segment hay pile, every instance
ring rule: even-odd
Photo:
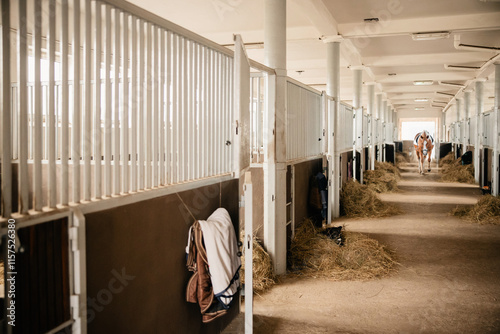
[[[446,182],[456,182],[473,184],[475,183],[474,174],[474,167],[472,164],[464,165],[461,164],[461,158],[454,160],[454,153],[450,152],[447,156],[440,160],[440,166],[442,167],[441,174],[442,174],[441,181]]]
[[[473,206],[458,206],[451,211],[451,215],[457,216],[462,218],[468,221],[481,224],[491,224],[500,225],[500,198],[490,195],[485,195]]]
[[[439,162],[439,167],[443,167],[446,165],[452,164],[454,163],[456,159],[454,158],[454,154],[453,152],[449,152],[445,157],[440,159]]]
[[[410,161],[410,160],[406,153],[396,153],[396,165],[404,164],[405,163],[409,163]]]
[[[393,192],[398,191],[397,183],[400,179],[400,173],[398,169],[391,163],[385,162],[379,162],[375,161],[375,170],[370,170],[364,171],[363,178],[366,185],[371,189],[378,193]]]
[[[381,201],[377,196],[376,192],[366,185],[363,185],[354,180],[350,180],[343,186],[340,200],[342,208],[346,216],[351,217],[383,217],[395,215],[401,213],[399,209],[394,206]]]
[[[309,220],[305,220],[297,229],[290,248],[289,261],[293,274],[304,276],[325,277],[335,280],[363,280],[382,277],[393,271],[396,264],[393,253],[377,241],[359,233],[342,231],[345,238],[345,245],[341,247],[324,235],[320,234]]]
[[[272,287],[276,282],[270,256],[264,249],[260,243],[259,239],[254,234],[253,239],[253,287],[254,293],[261,293]],[[240,274],[240,279],[242,283],[245,283],[245,247],[242,247],[242,252]],[[242,231],[240,235],[240,240],[244,240],[244,231]]]

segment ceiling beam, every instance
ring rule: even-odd
[[[365,66],[376,67],[412,66],[425,65],[441,65],[445,63],[464,63],[483,62],[491,57],[491,52],[457,52],[459,51],[451,53],[439,53],[421,54],[417,56],[413,55],[389,55],[382,57],[363,57]]]
[[[368,23],[362,22],[338,24],[338,32],[345,38],[356,38],[377,37],[399,35],[405,35],[420,32],[451,31],[460,32],[470,31],[491,30],[500,29],[500,12],[494,12],[492,13],[470,14],[463,15],[445,16],[418,18],[400,19],[383,19],[378,22],[370,22]]]

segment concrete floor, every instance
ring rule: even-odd
[[[404,214],[388,218],[334,221],[335,225],[346,224],[348,230],[362,232],[380,241],[396,251],[400,265],[397,272],[386,278],[368,281],[352,281],[336,282],[325,279],[310,279],[284,278],[280,284],[261,296],[256,296],[254,304],[254,333],[500,333],[500,226],[472,224],[448,215],[449,211],[457,204],[474,204],[481,195],[478,186],[460,184],[440,183],[436,168],[424,176],[418,174],[415,165],[408,165],[404,170],[399,186],[400,193],[381,195],[382,200],[394,202],[404,210]],[[228,333],[243,333],[243,314],[223,332]]]

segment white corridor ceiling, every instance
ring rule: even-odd
[[[353,97],[352,66],[363,66],[363,81],[376,83],[376,92],[380,92],[397,111],[411,112],[416,117],[443,110],[447,103],[454,104],[453,95],[461,99],[463,90],[474,87],[474,79],[485,79],[485,111],[493,106],[494,73],[492,63],[500,60],[499,51],[484,49],[457,49],[454,44],[455,37],[460,39],[459,43],[500,48],[500,1],[490,0],[287,0],[287,65],[288,75],[320,90],[326,90],[326,44],[322,41],[333,36],[341,36],[341,99],[350,103]],[[264,59],[263,43],[264,37],[264,0],[131,0],[131,2],[162,17],[223,45],[232,46],[234,34],[241,34],[247,44],[249,57],[262,63]],[[442,38],[433,40],[414,40],[413,34],[445,32]],[[433,81],[430,85],[417,86],[414,81]],[[427,102],[415,102],[420,98],[426,98]],[[366,106],[366,94],[363,94],[363,105]],[[466,87],[454,86],[445,83],[459,84]],[[364,19],[379,19],[367,22]]]

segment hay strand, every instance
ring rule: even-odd
[[[378,193],[394,192],[398,191],[397,183],[400,179],[400,173],[398,169],[391,163],[387,162],[375,162],[375,170],[370,170],[364,171],[363,178],[366,185],[371,189]]]
[[[350,180],[343,186],[340,201],[345,215],[349,217],[385,217],[395,215],[402,212],[397,207],[381,201],[374,190],[353,180]]]
[[[260,293],[265,291],[272,287],[277,282],[273,271],[272,262],[270,256],[264,249],[261,244],[259,239],[254,235],[252,239],[253,241],[253,252],[252,256],[253,268],[253,287],[254,293]],[[245,283],[245,247],[242,247],[242,252],[240,274],[240,279],[242,283]],[[244,240],[244,231],[241,231],[240,240]]]
[[[447,156],[440,160],[440,166],[442,167],[441,174],[441,181],[446,182],[455,182],[473,184],[475,183],[474,174],[474,167],[472,164],[462,165],[461,158],[457,159],[454,159],[454,153],[450,152]]]
[[[397,263],[394,258],[394,254],[377,241],[359,233],[342,231],[345,238],[345,245],[341,247],[332,240],[317,231],[310,220],[304,220],[297,229],[291,244],[289,260],[293,274],[312,277],[326,277],[335,280],[363,280],[384,277],[394,270]]]
[[[396,165],[398,165],[405,164],[410,162],[410,160],[407,154],[408,153],[396,153]]]
[[[484,195],[474,206],[458,206],[451,211],[451,215],[456,216],[471,222],[482,224],[489,224],[500,225],[500,198],[490,195]]]

